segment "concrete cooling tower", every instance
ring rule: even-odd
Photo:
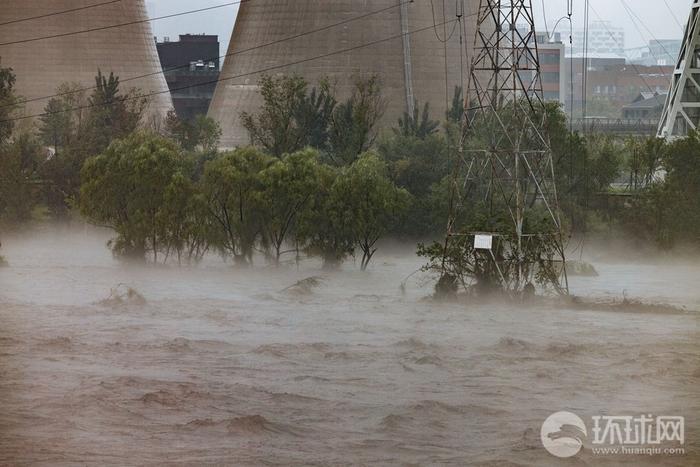
[[[162,73],[150,25],[148,24],[144,0],[124,0],[108,3],[104,0],[1,0],[0,15],[0,66],[12,68],[17,76],[16,90],[26,100],[55,94],[57,86],[65,82],[75,82],[86,87],[94,86],[98,69],[107,74],[114,72],[123,82],[121,87],[122,93],[135,87],[144,92],[167,91],[168,87]],[[172,106],[170,94],[164,93],[152,97],[149,112],[153,115],[165,115]],[[32,115],[42,112],[47,103],[46,99],[27,103],[25,113]],[[106,27],[106,29],[78,34],[69,33]],[[151,73],[157,73],[144,78],[126,81],[130,78],[146,75]],[[140,23],[111,28],[110,26],[140,21]],[[61,37],[54,37],[35,41],[31,39],[68,34]],[[28,41],[23,43],[6,44],[18,41]]]
[[[462,65],[464,69],[464,87],[468,79],[471,46],[474,41],[478,0],[416,0],[412,2],[397,0],[376,0],[371,2],[356,0],[254,0],[241,4],[219,84],[214,95],[209,114],[221,124],[223,132],[222,146],[227,148],[249,144],[249,136],[241,124],[240,112],[255,113],[261,104],[257,84],[261,75],[255,72],[301,61],[305,62],[268,71],[269,75],[298,74],[314,85],[326,76],[335,84],[340,98],[348,97],[357,76],[379,75],[388,106],[383,123],[384,127],[394,125],[415,99],[421,104],[430,102],[433,119],[442,119],[455,87],[462,84]],[[290,40],[286,38],[341,22],[345,24]],[[456,22],[457,12],[464,3],[463,28]],[[464,55],[460,43],[460,28],[464,39]],[[334,52],[355,48],[342,54]],[[381,13],[369,14],[384,9]],[[377,41],[374,45],[362,46]]]

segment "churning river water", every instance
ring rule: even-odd
[[[498,466],[596,465],[700,465],[700,336],[697,312],[626,312],[562,309],[547,306],[518,309],[499,304],[436,303],[426,299],[432,288],[425,275],[415,274],[402,292],[400,282],[422,264],[411,252],[381,252],[366,274],[351,263],[335,274],[322,271],[315,262],[278,269],[261,266],[241,271],[215,260],[196,268],[127,267],[114,260],[105,246],[106,235],[88,231],[79,233],[56,230],[4,239],[3,252],[10,265],[0,269],[0,465],[487,465]],[[574,459],[558,459],[542,448],[539,429],[547,415],[564,409],[580,415],[685,415],[685,456],[599,456],[586,446]],[[600,277],[571,279],[576,295],[601,298],[628,296],[700,309],[700,266],[595,263]],[[123,290],[134,287],[146,300],[106,301],[112,289]],[[315,287],[284,289],[309,276],[321,276]]]

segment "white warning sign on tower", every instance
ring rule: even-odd
[[[493,235],[477,234],[474,240],[474,248],[482,250],[491,250],[493,242]]]

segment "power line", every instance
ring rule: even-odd
[[[675,61],[677,57],[672,56],[668,51],[641,19],[628,5],[624,0],[620,0],[628,16],[632,21],[633,25],[639,34],[642,39],[646,39],[643,34],[637,25],[636,19],[649,34],[654,41],[659,45],[671,62]],[[658,57],[654,53],[651,47],[649,47],[649,53],[655,57],[658,62]],[[661,66],[658,67],[663,70]]]
[[[444,39],[439,36],[437,29],[436,18],[434,3],[434,0],[430,0],[434,30],[435,35],[438,41],[445,43],[449,41],[452,37],[455,31],[456,27],[456,22],[449,35],[447,34],[446,29],[443,31],[443,35]],[[443,20],[445,19],[446,9],[445,5],[445,1],[443,0]]]
[[[60,11],[56,12],[50,13],[8,21],[0,23],[0,26],[4,26],[39,19],[61,15],[95,8],[115,3],[121,2],[123,0],[112,0],[104,2]]]
[[[605,28],[609,35],[618,46],[623,47],[612,32],[607,26],[600,15],[594,7],[589,3],[590,8],[598,18],[603,26]],[[636,64],[630,62],[629,64],[631,65],[644,84],[649,90],[652,94],[654,91],[642,74]]]
[[[193,14],[222,8],[247,2],[252,0],[239,0],[231,2],[183,12],[157,17],[106,26],[99,27],[83,30],[38,37],[34,38],[12,41],[10,42],[0,43],[0,47],[33,42],[82,34],[112,29],[166,19]]]
[[[22,116],[4,120],[0,120],[0,123],[12,122],[29,119],[98,107],[110,105],[116,102],[124,102],[130,100],[146,98],[167,93],[200,87],[249,76],[268,72],[334,56],[369,47],[401,38],[405,36],[420,33],[434,28],[434,24],[405,33],[398,34],[381,39],[319,55],[279,65],[275,65],[262,69],[237,75],[220,78],[196,84],[160,91],[155,91],[145,94],[127,96],[113,101],[96,104],[91,104],[68,109],[63,109],[58,111]],[[446,25],[457,22],[457,18],[445,22]],[[437,24],[437,26],[442,26],[442,24]]]
[[[545,4],[545,0],[542,0],[542,12],[544,21],[545,31],[545,32],[549,42],[550,39],[549,28],[547,22],[547,17]]]
[[[280,39],[216,57],[211,57],[204,60],[206,62],[227,58],[232,56],[249,52],[306,36],[331,29],[394,9],[406,4],[413,3],[413,0],[403,0],[397,4],[367,13],[318,28],[300,33]],[[12,105],[8,105],[0,106],[0,109],[6,107],[13,106],[75,94],[81,92],[95,90],[96,86],[87,87],[51,95],[26,99],[21,100]],[[121,83],[138,80],[152,76],[158,75],[181,69],[189,68],[190,63],[167,68],[162,70],[128,78],[120,79]]]
[[[583,46],[582,91],[582,115],[584,122],[584,133],[586,130],[586,125],[585,121],[587,114],[587,84],[589,60],[588,57],[589,42],[590,0],[585,0],[584,21],[584,42]]]
[[[667,0],[663,0],[663,1],[674,20],[678,26],[682,29],[683,29],[683,26],[677,17],[668,3]]]

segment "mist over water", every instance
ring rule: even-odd
[[[586,448],[571,465],[699,465],[700,457],[700,336],[697,312],[658,313],[573,310],[542,306],[517,309],[501,304],[436,303],[426,299],[433,287],[425,275],[415,274],[401,293],[400,283],[423,264],[410,246],[381,249],[367,274],[351,263],[331,274],[312,261],[277,269],[261,265],[242,271],[213,257],[197,268],[126,266],[113,259],[105,244],[109,235],[92,229],[69,230],[54,228],[33,234],[3,237],[3,251],[10,267],[0,268],[0,464],[72,465],[76,464],[123,465],[166,463],[248,465],[446,464],[451,465],[563,465],[541,447],[539,430],[543,420],[553,412],[567,409],[583,417],[606,414],[686,416],[686,456],[595,456]],[[572,293],[595,298],[631,297],[698,310],[700,306],[700,265],[656,260],[633,264],[608,261],[600,254],[593,260],[600,277],[571,277]],[[133,288],[147,300],[106,301],[113,290],[120,291]],[[307,277],[319,277],[306,287],[288,287]]]

